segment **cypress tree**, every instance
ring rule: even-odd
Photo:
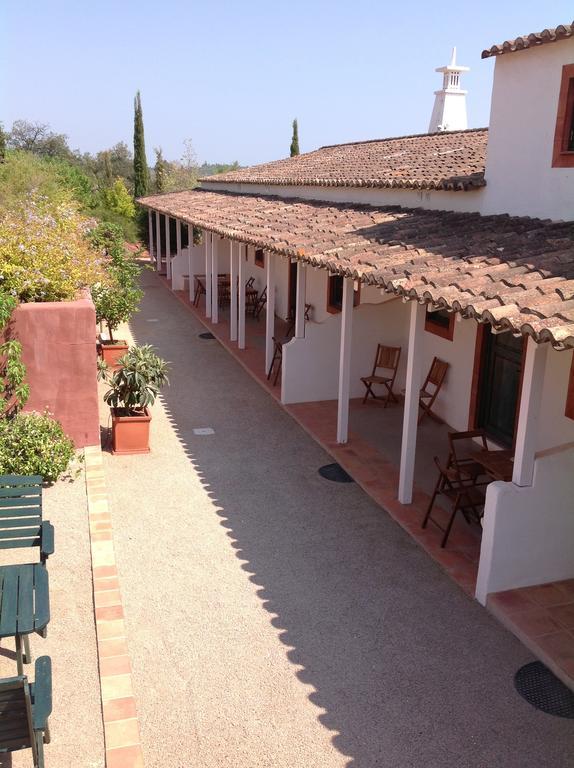
[[[149,177],[145,149],[143,115],[140,92],[138,90],[134,102],[134,197],[136,198],[147,195],[149,186]]]
[[[155,186],[156,192],[161,193],[165,190],[166,172],[165,164],[161,148],[157,149],[154,149],[156,156],[156,161],[154,170],[155,172]]]
[[[298,129],[298,124],[297,119],[294,119],[292,125],[293,130],[292,135],[292,139],[290,147],[290,157],[296,156],[300,154],[299,146]]]

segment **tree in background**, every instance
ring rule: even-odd
[[[149,178],[145,148],[143,117],[140,92],[138,90],[134,102],[134,156],[133,160],[134,174],[134,197],[138,198],[146,195],[149,187]]]
[[[0,162],[4,162],[6,153],[6,136],[4,132],[2,124],[0,122]]]
[[[292,125],[292,139],[290,147],[290,157],[296,156],[300,154],[299,146],[298,129],[298,124],[297,119],[294,119]]]
[[[155,174],[155,189],[157,193],[161,193],[165,191],[166,185],[166,164],[164,160],[161,147],[159,148],[153,148],[156,156],[156,161],[154,170]]]

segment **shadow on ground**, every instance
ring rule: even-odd
[[[218,512],[236,551],[286,649],[295,676],[313,688],[309,698],[317,707],[317,719],[331,732],[333,744],[353,768],[456,767],[567,768],[574,745],[571,723],[540,714],[517,696],[512,685],[514,672],[531,658],[525,648],[447,578],[407,535],[355,485],[329,483],[317,474],[318,467],[332,461],[241,368],[216,341],[197,338],[204,329],[153,274],[144,275],[146,293],[141,310],[130,326],[138,343],[152,343],[162,357],[172,361],[171,386],[161,395],[175,432],[210,496],[222,510]],[[208,438],[195,436],[193,428],[210,426],[216,433]]]

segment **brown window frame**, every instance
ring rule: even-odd
[[[447,310],[438,310],[431,312],[427,308],[426,313],[424,330],[452,342],[454,336],[455,318],[455,312],[448,313],[449,324],[447,326],[433,322],[433,316],[436,316],[440,312],[444,313]]]
[[[263,268],[265,267],[265,254],[264,249],[255,249],[254,256],[254,262],[256,266]]]
[[[574,167],[574,143],[570,143],[573,149],[569,149],[569,142],[572,142],[572,134],[574,130],[574,64],[563,65],[559,96],[553,150],[552,167]]]
[[[333,287],[335,284],[335,280],[343,281],[345,279],[340,275],[329,275],[327,282],[327,304],[326,308],[328,313],[335,314],[342,312],[342,306],[340,306],[333,301]],[[359,281],[357,289],[354,289],[353,304],[354,308],[360,304],[361,285]]]
[[[572,419],[574,419],[574,352],[573,354],[568,381],[568,385],[566,397],[565,412],[565,417]]]

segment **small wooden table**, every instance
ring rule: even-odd
[[[36,633],[46,636],[46,628],[50,619],[48,570],[40,562],[30,564],[0,566],[0,638],[15,637],[18,676],[23,674],[23,663],[31,661],[28,634]],[[22,642],[26,653],[22,654]]]
[[[495,480],[499,480],[507,482],[512,479],[513,469],[513,450],[497,450],[489,451],[481,450],[479,451],[473,451],[468,453],[468,457],[482,466],[487,474],[488,474]]]

